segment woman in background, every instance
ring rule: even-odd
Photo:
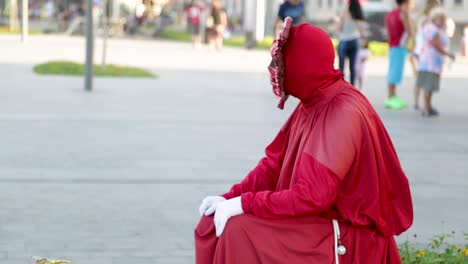
[[[220,0],[213,0],[211,10],[211,15],[208,19],[209,35],[209,42],[210,48],[216,47],[217,50],[221,50],[223,46],[224,32],[226,28],[227,24],[227,15],[222,9]]]
[[[347,57],[349,60],[350,82],[353,86],[355,83],[355,68],[356,56],[360,47],[359,40],[361,36],[364,37],[364,18],[363,14],[359,0],[350,0],[349,3],[348,9],[341,14],[340,21],[338,25],[339,39],[338,51],[339,61],[339,67],[342,74],[344,74],[345,61]]]

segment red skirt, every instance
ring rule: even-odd
[[[220,238],[216,238],[213,217],[203,216],[195,230],[196,264],[203,264],[267,263],[289,263],[294,264],[309,263],[335,263],[334,254],[334,236],[332,220],[311,216],[303,216],[277,220],[263,219],[246,214],[233,217],[229,220],[223,233]],[[396,264],[402,263],[393,237],[381,237],[374,231],[369,229],[352,227],[344,224],[340,224],[341,238],[341,244],[346,247],[347,252],[339,257],[339,263],[344,264],[352,263],[379,264],[383,263]]]

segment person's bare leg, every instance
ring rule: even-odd
[[[396,96],[396,85],[394,84],[389,83],[388,86],[388,98],[390,98]]]
[[[202,42],[201,35],[194,35],[193,40],[194,40],[194,44],[195,48],[201,48],[202,44]]]
[[[223,37],[218,37],[216,40],[216,46],[218,50],[222,50],[223,46]]]
[[[212,36],[210,36],[209,39],[209,46],[210,50],[214,49],[216,45],[216,38]]]
[[[222,50],[223,46],[223,30],[218,28],[217,31],[216,42],[216,46],[217,50]]]
[[[435,111],[434,110],[432,104],[432,96],[433,94],[431,90],[429,93],[428,91],[429,97],[428,101],[429,103],[429,108],[431,113]]]
[[[414,107],[415,109],[419,109],[419,103],[420,91],[419,86],[418,88],[415,84],[414,91]]]
[[[201,42],[202,40],[200,35],[196,35],[195,34],[194,39],[195,44],[200,45],[201,45]]]
[[[413,71],[413,73],[416,77],[417,73],[417,69],[418,61],[416,56],[414,55],[410,55],[409,59],[410,61],[411,66]]]
[[[432,109],[431,102],[431,92],[427,91],[424,91],[424,110],[426,113],[430,113]]]

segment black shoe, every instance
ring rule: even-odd
[[[424,111],[422,112],[422,116],[427,117],[434,117],[439,115],[439,113],[436,109],[432,108],[430,111]]]

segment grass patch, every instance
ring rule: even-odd
[[[236,36],[238,37],[233,37],[225,40],[224,43],[225,46],[238,47],[244,47],[245,45],[245,39],[244,37]]]
[[[0,34],[20,34],[22,33],[21,28],[16,29],[12,31],[10,31],[10,27],[8,26],[0,26]],[[36,30],[29,29],[29,34],[32,35],[37,35],[41,34],[41,32]]]
[[[177,41],[189,42],[193,39],[189,33],[185,32],[170,30],[166,30],[161,32],[159,36],[160,38],[165,39]],[[371,41],[369,44],[369,50],[373,56],[387,56],[389,48],[387,43],[383,42]],[[237,36],[225,40],[224,43],[225,46],[238,47],[245,47],[245,37],[241,36]],[[257,49],[269,50],[274,40],[272,36],[266,36],[261,42],[257,43]],[[332,38],[332,42],[336,50],[338,44],[338,40]]]
[[[261,49],[265,49],[269,50],[270,49],[272,44],[274,40],[275,39],[271,36],[266,36],[262,41],[257,44],[257,48]]]
[[[191,34],[187,33],[188,32],[169,30],[165,30],[159,34],[159,38],[170,40],[185,42],[191,42],[192,40]],[[245,45],[245,37],[241,36],[237,36],[225,40],[224,43],[225,46],[236,47],[244,47]],[[257,48],[260,49],[264,49],[269,50],[273,41],[273,39],[271,36],[267,36],[264,40],[257,44]]]
[[[80,76],[84,75],[85,71],[83,64],[66,61],[55,61],[42,64],[34,66],[34,72],[39,74],[50,75],[63,75]],[[94,65],[93,70],[95,76],[125,77],[135,77],[152,78],[156,78],[157,76],[143,69],[132,67],[121,66],[113,65],[108,65],[107,67],[103,67],[100,65]]]
[[[190,42],[192,41],[192,37],[189,33],[181,31],[165,30],[166,31],[162,31],[159,35],[159,37],[163,39],[179,41],[186,42]]]
[[[246,42],[245,37],[239,36],[231,38],[225,40],[224,43],[226,46],[239,47],[245,47]],[[270,36],[266,36],[261,42],[257,43],[257,44],[256,48],[259,49],[269,50],[273,42],[273,38]]]
[[[463,233],[465,244],[461,245],[449,242],[455,237],[455,232],[453,231],[448,234],[437,235],[432,239],[427,248],[417,248],[411,245],[408,241],[399,246],[399,251],[403,264],[461,264],[468,263],[468,233]]]

